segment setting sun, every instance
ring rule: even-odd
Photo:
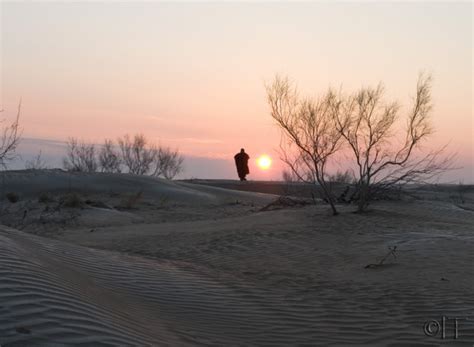
[[[0,310],[0,346],[94,345],[106,341],[118,346],[246,345],[360,345],[453,345],[474,347],[474,236],[474,187],[473,36],[474,0],[414,1],[143,1],[0,0]]]
[[[261,155],[257,160],[257,165],[258,165],[260,169],[265,170],[269,169],[271,165],[272,161],[270,157],[267,155]]]

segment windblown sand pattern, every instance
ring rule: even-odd
[[[209,212],[210,218],[193,221],[137,222],[122,226],[112,225],[95,229],[78,225],[55,235],[56,240],[33,235],[12,228],[0,227],[0,346],[62,346],[66,345],[103,346],[161,346],[165,345],[242,346],[254,345],[263,346],[315,345],[330,346],[356,345],[365,346],[471,346],[474,342],[474,237],[472,230],[474,215],[449,203],[427,201],[414,204],[393,203],[379,204],[376,211],[363,217],[346,211],[336,218],[328,216],[324,206],[311,206],[264,212],[254,212],[217,218],[214,212]],[[269,196],[248,193],[236,194],[224,189],[180,183],[166,188],[192,196],[191,206],[204,196],[212,211],[217,202],[250,199],[261,206],[267,203]],[[442,315],[461,318],[470,317],[471,321],[459,320],[459,339],[453,339],[453,321],[448,321],[445,338],[426,336],[423,331],[424,322],[435,319],[440,322]],[[398,246],[398,259],[378,268],[364,269],[366,264],[377,262],[393,244]],[[231,209],[254,208],[249,205],[238,204]],[[164,192],[158,185],[155,191]]]
[[[10,346],[66,344],[125,345],[201,344],[206,345],[237,344],[282,345],[320,342],[325,345],[354,343],[379,345],[388,341],[396,341],[410,345],[413,341],[428,342],[419,325],[429,317],[437,318],[440,312],[449,316],[467,316],[473,313],[474,301],[472,297],[466,297],[456,291],[449,285],[444,289],[422,287],[418,292],[410,285],[343,283],[332,289],[327,282],[305,287],[295,286],[271,290],[222,284],[187,266],[162,261],[158,262],[41,239],[3,228],[1,232],[0,272],[2,280],[0,284],[1,316],[0,334],[2,345]],[[463,325],[462,338],[457,341],[449,341],[450,345],[466,345],[466,339],[474,339],[474,329]],[[17,333],[18,326],[28,328],[29,334]]]

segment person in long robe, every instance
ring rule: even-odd
[[[234,157],[238,175],[240,180],[242,181],[246,181],[246,177],[249,173],[248,161],[250,157],[249,156],[242,147],[239,153],[237,153]]]

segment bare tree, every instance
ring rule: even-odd
[[[292,190],[292,184],[298,180],[297,178],[292,171],[288,169],[284,169],[282,172],[282,180],[284,184],[282,188],[283,188],[283,194],[284,196],[288,196],[291,194]]]
[[[99,159],[99,165],[101,169],[101,172],[112,173],[121,173],[121,159],[119,153],[116,152],[114,148],[114,144],[112,140],[106,139],[103,146],[100,151],[98,161]]]
[[[19,127],[19,123],[21,108],[21,99],[18,106],[18,107],[16,116],[12,123],[4,126],[1,131],[0,148],[0,167],[6,169],[9,161],[13,160],[17,157],[16,152],[17,147],[21,139],[21,131]],[[5,120],[1,120],[0,123],[5,122]],[[1,109],[0,112],[4,112]]]
[[[96,172],[98,167],[96,156],[95,146],[92,144],[87,144],[83,142],[79,143],[76,138],[70,138],[67,143],[67,152],[66,156],[63,160],[63,166],[66,170],[70,171],[83,172]]]
[[[331,183],[344,184],[352,184],[354,181],[354,176],[351,170],[347,170],[343,171],[338,171],[334,174],[332,174],[328,175],[328,179]]]
[[[452,157],[443,157],[444,148],[426,153],[420,151],[422,142],[433,133],[429,115],[432,109],[431,96],[431,76],[420,74],[418,81],[413,105],[406,118],[406,126],[404,130],[397,131],[400,107],[397,102],[387,102],[383,100],[384,88],[380,83],[377,88],[364,88],[346,100],[344,112],[333,113],[337,130],[349,147],[357,165],[358,211],[364,211],[377,192],[404,183],[415,182],[432,178],[449,169],[452,162]],[[400,133],[404,134],[400,141]]]
[[[135,134],[132,140],[128,134],[118,139],[118,141],[122,156],[122,161],[130,173],[137,175],[146,175],[151,169],[151,165],[156,159],[158,151],[155,146],[147,147],[147,140],[143,134]]]
[[[155,161],[155,168],[151,176],[159,177],[163,177],[170,180],[174,178],[178,174],[182,171],[183,167],[182,166],[184,159],[179,153],[178,150],[173,150],[167,147],[159,147],[156,154]]]
[[[25,169],[30,170],[39,170],[44,169],[46,168],[46,164],[42,158],[42,152],[40,151],[37,156],[36,156],[31,160],[27,160],[25,163]]]
[[[334,215],[338,214],[335,204],[334,198],[327,180],[327,170],[330,159],[340,148],[343,142],[342,134],[334,125],[334,119],[341,111],[343,104],[341,97],[330,89],[322,96],[316,99],[308,98],[300,98],[296,89],[287,78],[281,78],[277,76],[271,85],[266,87],[268,100],[271,110],[271,115],[282,131],[281,158],[288,166],[293,174],[301,181],[319,184],[325,199],[330,205]]]
[[[297,179],[291,170],[284,169],[282,172],[282,178],[283,182],[288,183],[288,184],[297,181]]]

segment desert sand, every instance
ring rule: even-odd
[[[310,187],[298,185],[290,189],[283,183],[198,180],[188,181],[170,181],[127,175],[66,173],[59,170],[8,171],[2,174],[2,196],[12,192],[19,199],[14,203],[2,199],[0,221],[0,341],[1,346],[243,346],[346,346],[474,346],[474,187],[442,186],[411,187],[399,200],[374,202],[367,214],[354,214],[352,205],[340,205],[341,215],[332,217],[327,205],[308,194]],[[454,320],[447,320],[444,340],[440,331],[436,336],[426,336],[424,323],[434,320],[441,322],[443,317],[458,317],[458,338],[454,340]],[[292,194],[291,205],[280,199],[280,194]],[[396,246],[395,257],[389,253]]]

